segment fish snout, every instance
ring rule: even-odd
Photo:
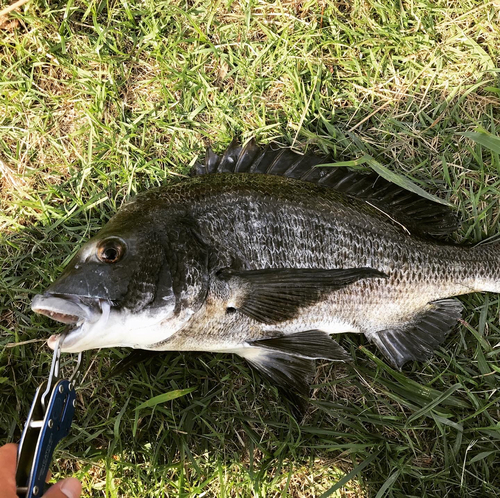
[[[78,296],[68,295],[55,295],[50,293],[46,293],[42,295],[37,295],[32,299],[31,308],[34,312],[47,316],[56,321],[67,324],[74,324],[85,321],[94,321],[101,315],[101,308],[99,300],[90,300],[87,298],[83,299]]]

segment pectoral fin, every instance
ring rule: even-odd
[[[443,343],[446,337],[461,316],[462,305],[457,299],[448,299],[429,303],[426,308],[409,323],[398,328],[388,329],[371,334],[367,334],[370,341],[374,342],[377,346],[393,365],[401,369],[406,362],[413,360],[424,361],[430,358],[434,350]]]
[[[307,399],[309,392],[309,384],[313,380],[315,372],[315,359],[325,359],[341,361],[349,361],[350,357],[341,346],[326,333],[316,330],[311,330],[288,335],[284,335],[269,339],[255,341],[250,344],[251,347],[241,348],[237,353],[244,358],[273,384],[277,386],[282,394],[291,402],[296,415],[302,415],[307,407]]]
[[[231,297],[227,306],[234,308],[253,319],[263,323],[272,324],[288,320],[297,316],[302,308],[318,302],[324,295],[366,278],[386,278],[385,274],[375,269],[363,268],[333,269],[272,269],[254,270],[237,272],[229,269],[219,271],[219,277],[227,281],[231,290]]]

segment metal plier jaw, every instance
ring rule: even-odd
[[[69,379],[62,379],[60,365],[61,347],[65,334],[62,334],[54,352],[49,378],[38,387],[25,424],[18,449],[16,476],[17,495],[22,498],[37,498],[43,495],[45,488],[45,482],[55,447],[69,432],[72,423],[76,402],[75,381],[82,364],[82,353],[79,353],[76,365]]]

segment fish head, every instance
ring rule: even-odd
[[[32,302],[32,310],[71,326],[62,344],[62,352],[76,352],[97,348],[123,346],[146,349],[171,335],[180,325],[179,297],[174,289],[171,267],[171,249],[165,234],[158,233],[158,225],[152,217],[128,212],[129,216],[117,215],[94,237],[82,246],[70,262],[60,277],[42,294],[35,296]],[[47,343],[54,349],[59,337],[53,335]]]

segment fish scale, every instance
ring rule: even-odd
[[[234,141],[221,157],[209,151],[204,165],[196,164],[189,179],[145,192],[126,204],[101,231],[81,248],[58,280],[32,302],[33,310],[75,325],[62,344],[62,351],[78,351],[101,347],[126,346],[140,349],[229,352],[239,354],[278,386],[300,409],[318,358],[349,362],[349,356],[330,335],[348,332],[364,333],[398,369],[410,360],[427,360],[459,320],[462,306],[453,296],[480,291],[500,292],[499,245],[464,247],[442,242],[458,226],[454,213],[443,205],[430,202],[371,173],[321,167],[321,158],[268,148],[261,150],[252,140],[242,148]]]
[[[275,197],[266,177],[250,178],[221,175],[208,179],[215,181],[220,189],[224,186],[231,192],[227,197],[219,191],[215,197],[210,194],[191,208],[200,222],[200,227],[206,234],[217,253],[223,253],[227,245],[229,253],[238,254],[246,251],[246,269],[294,267],[304,268],[333,268],[372,267],[389,274],[389,280],[382,283],[375,280],[359,282],[335,292],[325,301],[302,313],[301,318],[280,324],[282,331],[298,331],[306,321],[312,329],[326,322],[328,317],[339,317],[347,323],[356,324],[352,331],[365,331],[380,328],[380,323],[372,318],[378,317],[382,308],[385,322],[392,325],[411,320],[415,312],[428,302],[469,292],[479,272],[477,263],[485,264],[483,249],[473,249],[429,243],[410,237],[384,217],[379,216],[379,225],[363,222],[347,223],[349,209],[343,215],[341,223],[335,223],[338,218],[332,217],[329,202],[318,203],[324,215],[321,220],[316,209],[316,228],[309,223],[309,213],[299,210],[296,202],[288,206],[285,199]],[[234,205],[233,192],[234,182],[255,184],[261,181],[267,188],[262,195],[267,200],[258,211],[258,217],[269,203],[279,205],[280,209],[267,216],[265,226],[272,227],[267,235],[251,230],[245,232],[227,230],[227,206]],[[246,200],[240,192],[239,197],[240,217],[235,223],[253,227],[251,211],[246,209]],[[315,240],[315,251],[297,251],[296,237],[302,240]],[[252,191],[249,203],[256,205],[255,196],[257,189]],[[208,319],[204,314],[200,319],[200,327]],[[392,313],[387,308],[387,303],[394,304]],[[325,200],[330,197],[330,192],[325,190]],[[450,268],[449,261],[455,261],[454,268]],[[299,190],[295,193],[300,196],[306,193]],[[310,232],[305,236],[300,236],[301,231]],[[210,207],[210,216],[203,217]],[[384,232],[385,238],[379,237]]]
[[[333,293],[324,301],[303,312],[299,318],[280,323],[280,329],[284,334],[299,331],[307,323],[309,328],[329,328],[328,317],[334,317],[333,325],[339,321],[349,324],[349,331],[371,332],[380,329],[380,315],[383,314],[384,326],[405,325],[427,302],[470,292],[478,273],[477,262],[485,259],[481,251],[437,244],[419,240],[409,236],[386,216],[354,199],[339,205],[339,197],[336,192],[326,189],[314,189],[309,185],[275,177],[272,182],[267,176],[220,174],[201,182],[185,183],[175,188],[175,195],[165,198],[165,192],[160,190],[158,196],[179,206],[187,203],[209,245],[226,261],[245,253],[244,268],[344,268],[369,266],[389,274],[389,281],[381,284],[376,281],[360,282]],[[212,318],[201,311],[187,328],[167,342],[171,348],[221,350],[219,337],[224,337],[225,349],[231,349],[246,341],[256,338],[246,330],[251,326],[229,328],[214,339]],[[311,240],[315,241],[314,252],[298,244],[297,239],[304,244]],[[229,226],[227,222],[236,203],[239,209]],[[194,328],[212,332],[193,335]],[[278,195],[282,184],[286,184],[285,195]],[[218,303],[218,310],[224,314],[224,303]],[[454,271],[450,272],[449,261],[455,261]],[[255,219],[259,221],[264,232],[256,226]]]

